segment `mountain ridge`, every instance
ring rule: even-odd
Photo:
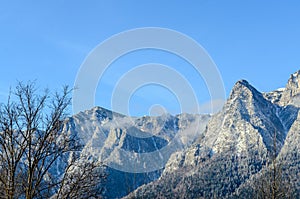
[[[299,107],[295,98],[299,93],[298,81],[300,82],[299,71],[291,75],[286,87],[287,88],[265,94],[258,91],[245,80],[239,80],[234,86],[226,103],[221,111],[213,116],[208,123],[205,131],[198,140],[194,144],[183,151],[173,154],[169,160],[163,173],[159,179],[146,185],[140,187],[125,198],[170,198],[221,197],[229,198],[234,197],[238,194],[247,198],[251,198],[250,192],[247,192],[248,189],[240,188],[254,176],[260,173],[266,166],[271,157],[271,154],[276,153],[277,157],[282,156],[286,156],[285,153],[289,154],[291,150],[296,150],[296,157],[300,157],[298,154],[299,149],[294,141],[292,137],[299,136],[295,134],[293,129],[299,128]],[[294,194],[299,194],[300,183],[299,179],[293,178],[296,183]],[[296,164],[293,171],[299,173],[299,162],[295,157],[288,160],[293,160]],[[289,161],[286,161],[284,169],[288,171]],[[278,148],[274,151],[274,140]],[[289,145],[297,147],[290,149]],[[282,95],[275,95],[274,93],[278,94],[280,91]]]
[[[294,173],[299,176],[299,161],[300,153],[297,144],[300,139],[299,130],[300,120],[298,99],[300,91],[300,70],[291,75],[285,88],[266,93],[261,93],[246,80],[240,80],[234,85],[226,102],[221,110],[217,113],[212,115],[204,114],[189,114],[185,113],[174,115],[132,117],[111,111],[101,107],[96,107],[79,113],[69,118],[64,122],[63,130],[77,135],[84,147],[81,153],[97,159],[105,165],[108,176],[105,185],[104,198],[189,198],[202,197],[209,198],[213,197],[232,198],[239,196],[249,196],[255,183],[254,179],[259,179],[263,170],[266,170],[273,153],[275,153],[277,158],[283,161],[283,167],[285,174]],[[299,177],[293,178],[296,189],[295,194],[299,194],[300,184]],[[292,161],[292,168],[288,167]]]

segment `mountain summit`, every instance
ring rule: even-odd
[[[297,140],[299,140],[299,126],[300,122],[299,109],[297,102],[300,93],[299,87],[300,78],[299,71],[291,75],[286,87],[269,93],[262,93],[257,90],[245,80],[238,81],[234,86],[226,103],[220,112],[212,116],[206,127],[205,131],[196,141],[192,146],[180,152],[175,153],[171,156],[161,177],[157,180],[139,188],[128,196],[128,198],[199,198],[211,198],[215,197],[220,198],[242,197],[251,198],[255,197],[255,191],[249,192],[250,187],[255,186],[255,182],[250,180],[255,176],[259,176],[261,172],[267,168],[270,160],[275,156],[283,163],[281,167],[285,169],[285,176],[299,176],[300,170],[300,162],[299,160],[300,154]],[[299,197],[300,183],[299,177],[292,177],[294,190],[293,195]],[[287,165],[293,165],[292,169]]]
[[[292,73],[288,81],[286,88],[292,90],[293,92],[293,93],[297,94],[295,93],[299,93],[300,89],[300,70],[298,71],[293,74]]]
[[[294,105],[292,106],[300,107],[300,70],[296,72],[292,74],[291,74],[285,87],[286,88],[281,88],[277,90],[268,93],[264,93],[265,97],[269,100],[281,106]]]

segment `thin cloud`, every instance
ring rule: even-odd
[[[217,100],[212,100],[202,104],[199,107],[199,112],[202,113],[214,114],[220,111],[223,107],[225,103],[225,100],[219,99],[215,99]]]

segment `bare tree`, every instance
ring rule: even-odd
[[[57,193],[53,198],[55,199],[66,198],[98,198],[103,191],[103,186],[99,182],[103,181],[106,177],[104,170],[103,172],[104,167],[101,167],[101,164],[97,160],[91,159],[84,157],[77,161],[73,164],[69,164],[67,168],[60,187]],[[79,161],[84,161],[84,165],[83,163]]]
[[[93,181],[92,185],[85,179],[96,180],[103,176],[96,173],[99,166],[95,161],[89,162],[80,162],[77,154],[82,148],[79,138],[74,134],[62,131],[63,122],[67,115],[66,113],[71,101],[70,94],[71,90],[66,85],[61,93],[57,92],[52,95],[47,90],[40,94],[37,90],[34,83],[30,82],[26,84],[19,82],[14,91],[10,92],[7,103],[0,106],[0,198],[5,198],[10,199],[22,197],[29,199],[50,197],[58,193],[62,190],[62,186],[72,187],[76,185],[76,193],[79,193],[81,189],[86,192],[97,184]],[[68,193],[75,193],[70,188]],[[78,186],[80,181],[85,184]],[[61,171],[57,171],[58,166],[60,166]],[[72,181],[71,177],[77,179]]]
[[[262,170],[261,175],[255,182],[255,188],[254,190],[256,194],[256,198],[267,199],[276,199],[291,198],[291,186],[288,180],[289,179],[284,178],[282,171],[282,166],[280,160],[279,162],[277,156],[279,152],[276,140],[276,131],[274,132],[273,141],[273,148],[269,154],[270,161],[266,165],[265,169]]]

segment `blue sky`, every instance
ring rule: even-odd
[[[10,86],[14,86],[17,80],[27,81],[36,79],[38,84],[42,88],[59,89],[63,84],[73,85],[80,66],[88,54],[100,43],[111,36],[120,32],[135,28],[150,27],[159,27],[172,29],[187,35],[195,40],[204,47],[216,64],[223,79],[227,95],[236,81],[240,79],[246,79],[260,91],[270,91],[284,86],[290,74],[300,69],[300,1],[235,1],[231,0],[225,1],[206,0],[190,1],[110,1],[0,1],[0,65],[1,69],[0,88],[0,100],[3,101]],[[185,70],[189,65],[176,56],[163,52],[152,50],[147,50],[140,52],[132,53],[117,60],[99,83],[95,98],[97,105],[110,108],[112,85],[130,68],[138,65],[153,62],[166,64],[183,73],[197,91],[197,95],[201,104],[209,100],[208,92],[202,79],[195,74],[192,69]],[[179,106],[175,96],[171,92],[154,85],[138,89],[130,101],[130,114],[135,115],[147,115],[152,104],[162,104],[172,114],[179,112]]]

